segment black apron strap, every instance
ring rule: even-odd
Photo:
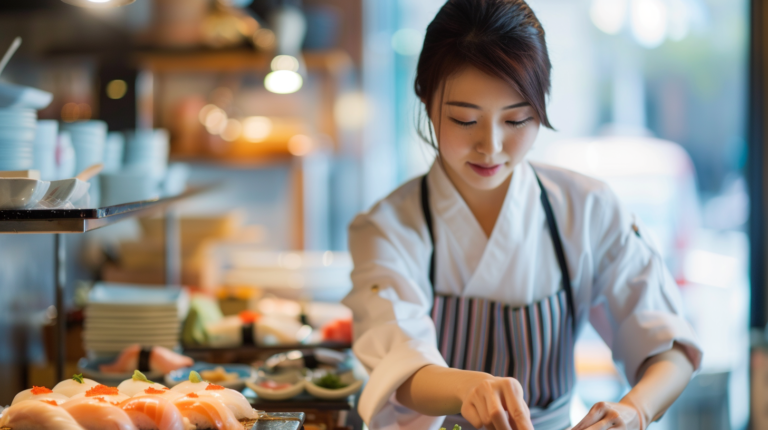
[[[546,215],[548,227],[550,231],[550,235],[557,258],[560,267],[563,285],[566,295],[570,312],[571,320],[574,333],[576,332],[576,309],[574,303],[571,281],[562,244],[561,238],[547,192],[534,168],[534,172],[541,191],[540,198]]]
[[[421,203],[424,217],[429,233],[432,246],[429,269],[429,277],[433,292],[435,289],[435,249],[434,244],[435,242],[433,224],[432,214],[429,202],[429,193],[427,183],[427,175],[424,175],[421,181]]]
[[[560,235],[547,193],[538,175],[532,167],[541,191],[541,202],[545,212],[548,226],[561,274],[564,289],[566,294],[571,321],[574,332],[576,331],[576,309],[574,303],[571,281],[567,265]],[[433,219],[431,209],[429,203],[429,192],[427,184],[427,177],[425,174],[421,181],[421,203],[423,212],[429,233],[432,245],[432,250],[430,258],[429,277],[433,292],[435,291],[435,256]]]

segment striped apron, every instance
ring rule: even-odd
[[[436,329],[438,349],[451,368],[483,372],[499,377],[512,377],[519,381],[524,391],[525,401],[531,410],[532,421],[537,428],[562,429],[570,426],[569,411],[570,394],[575,382],[574,359],[574,338],[576,323],[570,279],[559,233],[546,191],[537,175],[537,180],[541,190],[541,202],[546,214],[547,223],[562,276],[563,288],[554,295],[523,307],[513,308],[506,304],[485,299],[438,294],[435,289],[435,258],[432,214],[429,203],[429,193],[425,176],[421,183],[421,203],[433,246],[429,274],[433,289],[434,301],[431,315]],[[458,423],[466,430],[468,423],[460,417],[447,417],[446,424]]]

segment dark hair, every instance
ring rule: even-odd
[[[450,75],[465,65],[471,65],[488,74],[505,80],[513,86],[533,108],[544,126],[552,128],[546,112],[546,98],[550,89],[550,76],[551,66],[545,40],[545,33],[538,19],[524,0],[448,0],[427,28],[424,44],[419,58],[414,88],[417,96],[424,102],[428,119],[434,94]],[[435,146],[431,128],[429,128],[429,138],[421,128],[418,133],[426,141]]]

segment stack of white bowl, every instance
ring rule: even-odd
[[[168,168],[169,146],[169,136],[167,130],[158,129],[156,130],[141,130],[127,133],[125,148],[124,165],[121,171],[113,173],[106,173],[101,176],[102,198],[101,203],[106,206],[159,198],[163,192],[162,186]]]
[[[33,168],[34,163],[33,149],[37,124],[37,113],[35,109],[19,108],[2,108],[0,112],[0,171],[28,170]]]
[[[47,181],[60,179],[57,171],[56,150],[58,135],[58,122],[55,120],[38,120],[37,127],[33,150],[34,158],[33,168],[39,171],[42,179]]]
[[[67,131],[61,131],[58,136],[57,151],[58,166],[57,171],[57,179],[67,179],[75,176],[76,160],[74,147],[73,147],[70,133]]]
[[[151,286],[139,287],[130,285],[99,283],[91,290],[85,312],[84,347],[91,358],[115,356],[126,347],[136,343],[147,346],[161,346],[171,349],[179,347],[181,325],[189,306],[189,297],[185,290]]]
[[[64,124],[64,128],[70,132],[73,146],[75,150],[75,158],[76,172],[81,172],[92,165],[104,162],[104,152],[107,134],[107,126],[106,122],[99,120],[89,120]],[[100,204],[100,182],[97,177],[88,181],[91,185],[89,192],[90,201],[89,206],[97,208]]]
[[[110,132],[107,136],[104,155],[104,164],[103,173],[113,173],[118,172],[122,169],[123,165],[125,138],[123,133],[119,132]]]

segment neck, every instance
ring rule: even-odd
[[[442,168],[467,205],[484,232],[486,237],[490,237],[504,203],[506,195],[512,179],[512,174],[498,187],[490,190],[480,190],[473,188],[468,185],[455,173],[447,166],[441,162]]]

